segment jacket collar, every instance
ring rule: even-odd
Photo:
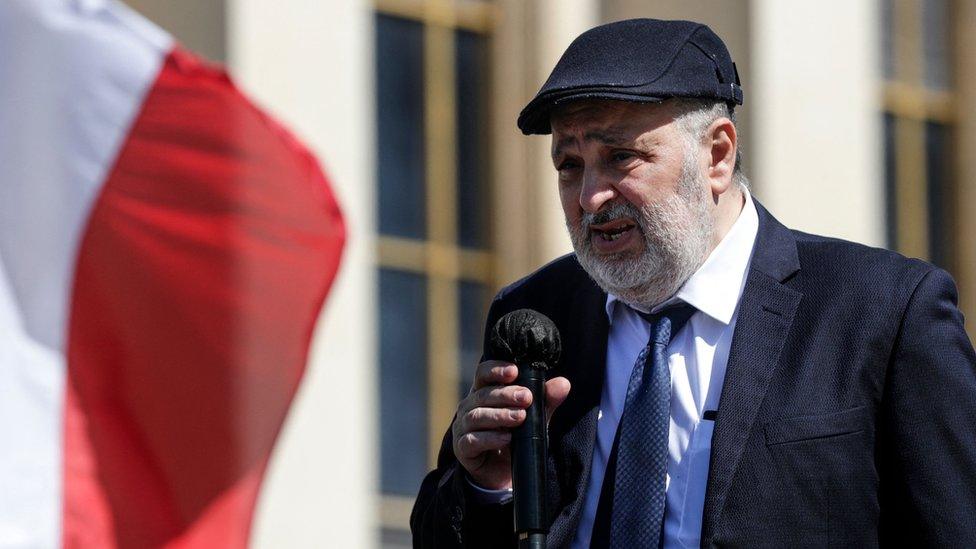
[[[759,218],[759,228],[756,245],[753,252],[751,268],[760,272],[779,282],[784,282],[801,269],[797,250],[796,241],[791,231],[774,218],[762,204],[754,200]]]

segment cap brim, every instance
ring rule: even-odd
[[[536,97],[523,109],[518,118],[517,123],[520,130],[526,135],[538,134],[542,135],[551,134],[550,116],[552,111],[555,107],[576,101],[587,99],[597,99],[614,100],[641,103],[657,103],[669,98],[623,91],[611,88],[577,88],[570,90],[558,90]]]

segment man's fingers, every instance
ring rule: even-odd
[[[524,387],[518,386],[488,386],[473,392],[459,403],[456,416],[464,422],[471,411],[480,408],[526,408],[532,403],[532,393]]]
[[[478,407],[503,408],[526,408],[532,403],[532,394],[527,388],[515,385],[510,386],[495,386],[483,387],[470,396],[474,405],[468,408],[471,409]]]
[[[547,381],[545,386],[546,394],[546,412],[547,422],[551,417],[556,408],[564,402],[568,396],[571,387],[568,379],[564,377],[557,377]]]
[[[503,431],[474,431],[461,436],[457,439],[455,451],[458,458],[466,460],[475,458],[484,452],[498,450],[505,448],[511,442],[511,433]]]
[[[462,431],[466,432],[487,430],[508,429],[518,426],[523,422],[526,416],[525,410],[514,408],[490,408],[480,407],[469,411],[465,415],[462,419]]]
[[[473,386],[473,392],[486,386],[497,385],[506,385],[512,383],[516,378],[518,374],[518,370],[516,366],[510,363],[501,361],[489,360],[479,364],[476,370]]]

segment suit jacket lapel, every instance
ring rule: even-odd
[[[572,297],[568,309],[567,332],[562,334],[564,374],[570,378],[572,386],[568,400],[555,413],[550,426],[550,455],[559,458],[550,462],[550,510],[558,513],[551,526],[548,541],[549,547],[564,547],[574,538],[585,495],[596,436],[597,418],[603,385],[609,324],[605,312],[606,296],[581,270],[581,275],[586,278]]]
[[[759,218],[759,227],[750,270],[739,308],[711,446],[710,468],[703,513],[701,547],[707,547],[711,542],[735,472],[770,380],[777,366],[784,339],[788,334],[802,294],[783,284],[799,270],[796,244],[792,234],[756,202]]]

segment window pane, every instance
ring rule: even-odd
[[[946,89],[950,87],[951,76],[950,45],[950,25],[948,0],[925,0],[922,7],[924,42],[924,48],[925,82],[926,86],[941,89]]]
[[[928,211],[930,259],[934,264],[947,269],[952,269],[953,231],[952,205],[953,201],[951,179],[950,131],[948,127],[938,123],[928,122],[925,129],[926,149],[926,174],[928,186]]]
[[[379,229],[384,234],[422,239],[425,235],[425,184],[424,100],[423,73],[423,27],[420,23],[386,15],[376,15],[377,122],[379,201]]]
[[[490,210],[488,140],[487,94],[489,79],[489,70],[487,40],[484,36],[468,31],[455,31],[456,55],[456,117],[458,144],[457,153],[458,240],[461,246],[473,248],[487,248],[488,244]]]
[[[898,225],[897,212],[897,186],[895,139],[895,131],[896,119],[891,113],[884,113],[883,117],[884,147],[884,179],[886,222],[886,230],[887,248],[894,250],[898,249],[897,229]]]
[[[381,475],[381,489],[383,493],[415,496],[427,467],[427,341],[426,280],[420,275],[385,269],[379,271],[380,299],[379,322],[380,367]]]
[[[486,285],[474,282],[461,281],[458,286],[459,326],[459,335],[458,339],[460,347],[459,359],[460,363],[459,386],[460,399],[466,396],[474,378],[474,372],[481,356],[484,325],[487,314],[487,306],[491,297]]]

